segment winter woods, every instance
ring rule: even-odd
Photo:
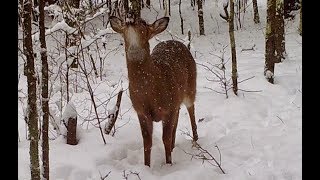
[[[58,1],[36,0],[20,0],[18,8],[18,132],[19,179],[78,179],[83,177],[91,179],[155,179],[157,174],[173,180],[177,173],[176,169],[181,169],[181,174],[191,172],[191,167],[196,167],[195,171],[214,179],[218,175],[234,178],[239,171],[239,179],[267,177],[272,172],[265,168],[261,174],[254,172],[259,169],[250,169],[250,156],[277,169],[276,179],[283,168],[295,178],[299,178],[299,172],[271,163],[278,154],[270,155],[263,149],[277,153],[273,137],[264,138],[267,134],[292,133],[285,131],[274,131],[278,127],[297,127],[300,119],[301,65],[302,6],[301,1],[271,0],[214,0],[210,1],[200,0],[78,0]],[[192,101],[186,97],[175,100],[176,96],[168,97],[170,93],[178,94],[184,86],[183,79],[196,78],[194,93],[195,97]],[[285,151],[291,150],[299,153],[295,134],[299,134],[299,129],[293,129],[294,133],[278,138],[289,143],[280,150]],[[174,68],[189,53],[195,62],[194,74],[190,75],[184,68]],[[149,61],[147,54],[153,57],[153,50],[159,54],[154,63],[160,65],[162,70],[157,69],[155,64],[141,63],[135,68],[129,63],[132,59]],[[193,136],[179,133],[182,129],[193,130]],[[163,63],[172,50],[170,59],[175,63],[168,65]],[[117,27],[112,27],[111,17],[118,17]],[[234,169],[241,161],[246,172]],[[264,147],[262,139],[270,140],[270,147]],[[146,89],[157,87],[159,96]],[[187,179],[197,179],[199,174],[189,174]],[[150,173],[144,168],[144,164],[150,166],[154,174]],[[170,123],[165,118],[177,119],[169,129]],[[144,140],[150,138],[143,129],[148,129],[148,135],[153,134],[152,141]],[[139,87],[130,89],[135,81],[144,88]],[[179,42],[179,46],[170,46],[170,41]],[[144,154],[151,152],[150,141],[152,146],[152,152],[148,159]],[[181,48],[189,52],[179,54]],[[158,118],[163,123],[151,122]],[[159,20],[168,19],[167,25]],[[154,77],[166,80],[153,81]],[[163,165],[172,162],[172,167]],[[164,103],[168,103],[168,109],[164,108]],[[134,93],[141,94],[134,99]],[[166,49],[160,44],[169,45]],[[298,162],[294,162],[294,167],[298,166]],[[141,123],[148,120],[152,123]],[[143,101],[148,97],[151,101]],[[176,106],[171,102],[179,102]],[[213,162],[213,166],[205,166]],[[259,163],[254,168],[260,168]],[[144,65],[148,66],[143,72]],[[144,21],[137,21],[140,17]],[[154,85],[158,82],[163,85]]]

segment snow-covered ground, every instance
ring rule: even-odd
[[[227,97],[211,90],[221,91],[220,83],[216,82],[211,82],[206,79],[216,78],[201,65],[218,64],[224,46],[229,44],[228,24],[219,15],[222,5],[222,1],[215,0],[205,1],[204,9],[205,27],[205,36],[197,36],[198,31],[196,11],[192,10],[189,0],[183,0],[182,12],[185,19],[185,34],[189,28],[192,32],[191,50],[197,63],[197,74],[196,119],[202,119],[198,123],[199,144],[219,160],[221,153],[221,164],[226,174],[222,174],[218,167],[212,165],[208,162],[193,158],[184,152],[195,154],[199,151],[192,146],[191,139],[180,131],[192,130],[186,108],[181,107],[176,139],[176,146],[172,155],[173,165],[165,165],[165,159],[161,123],[154,123],[153,142],[151,157],[151,167],[144,167],[143,146],[139,123],[130,101],[128,91],[124,92],[122,99],[119,118],[116,124],[117,130],[114,136],[105,136],[107,145],[103,143],[99,129],[83,123],[83,119],[78,118],[80,140],[78,145],[74,146],[68,145],[62,136],[50,141],[50,178],[54,180],[62,179],[69,180],[79,180],[98,179],[110,172],[106,179],[140,179],[133,173],[138,173],[140,178],[144,180],[156,179],[171,180],[191,180],[200,178],[206,180],[302,180],[302,38],[297,32],[299,18],[286,22],[286,43],[287,59],[275,66],[275,84],[268,83],[263,74],[265,55],[265,41],[264,37],[266,16],[266,0],[258,1],[261,24],[257,25],[253,24],[253,17],[251,1],[244,17],[243,28],[235,31],[239,81],[250,79],[239,83],[239,95],[235,96],[230,89]],[[116,94],[121,87],[114,86],[121,78],[123,88],[127,90],[127,71],[124,54],[124,48],[120,47],[117,51],[108,55],[105,67],[107,73],[103,80],[93,85],[97,99],[105,97],[111,93]],[[25,126],[22,107],[19,101],[18,127],[20,138],[18,145],[18,180],[30,179],[29,158],[29,142],[25,137]],[[186,35],[181,35],[180,28],[180,20],[178,12],[178,0],[172,0],[170,23],[167,30],[149,41],[152,49],[159,40],[168,40],[173,38],[170,34],[176,34],[180,39],[185,39]],[[84,98],[89,98],[86,91],[79,93],[73,93],[71,100],[79,113],[83,112],[84,107],[90,108],[90,104],[84,104]],[[157,14],[145,9],[141,14],[150,22],[154,21]],[[20,76],[19,88],[26,93],[26,77]],[[231,68],[231,60],[226,65],[227,72],[226,76],[230,78]],[[230,57],[230,45],[225,50],[224,56],[227,61]],[[119,34],[115,34],[110,38],[122,40]],[[115,102],[115,97],[108,105],[111,109]],[[159,9],[158,1],[154,0],[155,8]],[[160,12],[158,18],[164,13]],[[220,153],[215,146],[219,147]]]

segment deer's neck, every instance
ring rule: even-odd
[[[129,81],[133,82],[134,81],[140,81],[141,79],[145,79],[149,77],[151,72],[154,70],[152,70],[153,68],[151,58],[149,44],[147,47],[141,48],[127,48],[126,46],[126,55],[127,65],[128,71]]]

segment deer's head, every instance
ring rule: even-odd
[[[169,17],[164,17],[155,21],[153,24],[149,24],[144,21],[143,19],[139,18],[128,18],[124,21],[114,16],[112,16],[109,18],[112,29],[118,33],[120,33],[124,39],[125,43],[126,52],[128,53],[139,54],[150,53],[149,46],[149,39],[160,33],[166,29],[169,22]],[[147,50],[148,50],[148,52],[140,52]]]

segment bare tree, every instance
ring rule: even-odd
[[[202,7],[203,0],[197,0],[198,10],[199,26],[200,35],[205,35],[204,26],[203,11],[203,5]]]
[[[45,0],[46,3],[47,1],[49,5],[56,3],[58,0]]]
[[[273,84],[274,82],[274,66],[275,62],[274,61],[276,57],[275,56],[275,47],[274,43],[275,39],[275,27],[276,5],[276,0],[268,0],[267,3],[267,20],[266,29],[266,33],[265,58],[265,63],[264,74],[266,78],[268,81],[269,82]]]
[[[49,102],[48,93],[48,71],[47,52],[45,36],[44,14],[44,10],[45,0],[40,0],[39,3],[39,13],[40,11],[39,20],[40,42],[41,50],[40,50],[42,66],[42,76],[41,87],[42,85],[41,94],[42,98],[41,100],[43,117],[42,128],[42,158],[43,168],[42,177],[47,180],[49,180],[49,140],[48,136],[49,118],[49,109],[48,100]]]
[[[183,20],[181,10],[181,0],[179,0],[179,11],[181,26],[181,33],[184,34]]]
[[[301,0],[284,0],[284,16],[286,19],[289,18],[294,18],[294,15],[290,13],[294,10],[298,10],[299,6],[299,1]]]
[[[130,0],[131,4],[131,7],[130,8],[133,13],[135,17],[140,17],[141,15],[141,11],[140,13],[141,9],[140,0]]]
[[[79,8],[80,6],[80,0],[68,0],[67,2],[73,7],[75,8]]]
[[[125,14],[129,11],[129,7],[128,0],[123,0],[123,4],[125,12]],[[150,5],[150,2],[149,3]]]
[[[230,41],[232,57],[232,73],[233,91],[236,96],[238,93],[237,70],[236,50],[235,44],[234,29],[234,1],[232,0],[230,0],[230,8],[229,25],[229,29]]]
[[[171,16],[171,2],[172,1],[168,0],[168,6],[169,16]]]
[[[275,46],[275,58],[276,56],[275,63],[277,63],[282,62],[286,55],[285,45],[285,41],[284,16],[284,7],[283,0],[276,0],[276,6],[275,25],[275,42],[274,40]]]
[[[31,180],[40,180],[39,156],[38,147],[38,119],[37,104],[36,83],[37,79],[35,73],[35,68],[33,48],[32,41],[31,31],[32,29],[31,22],[32,4],[32,0],[24,0],[23,4],[24,4],[23,24],[24,28],[24,43],[23,41],[24,52],[27,59],[27,74],[28,96],[28,124],[30,136],[30,148],[29,155],[30,153],[30,158]]]
[[[190,0],[191,4],[191,6],[193,9],[194,11],[195,4],[195,0]]]
[[[259,12],[258,11],[257,0],[252,0],[254,13],[254,21],[256,24],[260,23]]]
[[[300,18],[299,29],[299,33],[302,37],[302,0],[300,0],[301,7],[300,8]]]
[[[189,50],[190,52],[191,46],[191,32],[192,31],[188,30],[188,42],[187,47]]]

